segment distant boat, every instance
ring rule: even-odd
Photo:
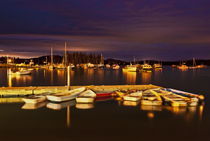
[[[123,71],[133,72],[137,72],[138,70],[138,69],[137,65],[135,65],[129,64],[131,65],[127,65],[127,66],[123,68]]]
[[[76,102],[79,103],[93,103],[96,96],[96,92],[95,94],[92,90],[87,90],[83,92],[76,98]]]
[[[110,68],[112,67],[108,64],[106,64],[105,66],[106,68]]]
[[[189,68],[184,62],[183,64],[176,67],[179,69],[185,70]]]
[[[56,93],[57,94],[48,95],[47,98],[49,101],[57,102],[61,102],[65,101],[72,100],[79,96],[79,94],[83,92],[83,90],[84,92],[86,88],[84,87],[80,87],[82,88],[78,88],[64,92]]]
[[[112,69],[116,70],[120,69],[120,66],[118,64],[114,64],[113,66],[112,64]]]
[[[141,66],[142,70],[151,70],[152,68],[152,66],[146,63]]]
[[[99,68],[104,68],[104,64],[101,64],[101,63],[96,66]]]
[[[176,68],[178,66],[176,65],[171,65],[172,68]]]
[[[197,68],[206,68],[208,66],[204,65],[197,65]]]
[[[94,68],[95,66],[95,65],[91,63],[87,63],[87,67],[90,68]]]
[[[162,64],[158,63],[156,64],[153,65],[153,66],[156,70],[156,68],[159,69],[157,68],[162,68]]]

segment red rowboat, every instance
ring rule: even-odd
[[[113,93],[112,92],[110,93],[97,93],[96,96],[99,97],[107,97],[112,96]]]
[[[96,97],[95,101],[97,102],[101,101],[105,101],[112,100],[114,98],[111,96],[107,96],[105,97]]]

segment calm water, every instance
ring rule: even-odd
[[[194,108],[173,108],[165,106],[159,107],[126,106],[119,102],[111,99],[107,101],[99,101],[94,104],[92,109],[78,109],[78,105],[74,105],[74,101],[72,101],[66,105],[60,110],[52,110],[43,105],[44,107],[34,110],[27,110],[21,109],[24,104],[22,103],[0,103],[0,132],[1,140],[19,140],[23,141],[27,140],[44,140],[75,141],[86,140],[90,141],[109,140],[119,140],[123,141],[134,140],[191,140],[195,141],[204,139],[209,141],[210,137],[209,131],[210,129],[210,111],[209,98],[208,94],[210,93],[210,68],[195,70],[182,71],[166,67],[162,71],[130,73],[123,72],[120,70],[73,70],[71,74],[71,81],[72,85],[99,85],[122,84],[152,84],[184,90],[196,93],[203,93],[206,97],[205,105]],[[41,70],[34,70],[31,76],[8,77],[6,74],[7,70],[5,69],[0,69],[0,86],[25,86],[66,85],[66,72],[62,70],[57,71]]]

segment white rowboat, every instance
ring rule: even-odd
[[[40,96],[42,95],[38,96],[31,96],[21,99],[26,103],[30,103],[34,104],[46,101],[46,96]]]
[[[60,102],[72,100],[79,96],[79,94],[83,92],[85,89],[85,87],[80,87],[82,88],[77,88],[69,91],[57,93],[52,95],[48,95],[47,98],[49,101],[58,102]]]

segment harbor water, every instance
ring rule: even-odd
[[[210,126],[210,107],[209,103],[210,83],[210,68],[182,71],[175,68],[165,67],[161,70],[155,70],[151,72],[125,72],[121,70],[99,69],[98,70],[90,69],[85,70],[79,69],[73,69],[71,72],[71,85],[113,85],[136,84],[152,84],[164,87],[169,87],[194,93],[203,94],[205,97],[205,103],[197,107],[187,107],[173,108],[169,106],[142,106],[137,103],[136,106],[123,103],[111,98],[103,99],[97,101],[93,104],[85,105],[78,105],[73,101],[57,104],[62,108],[52,109],[47,102],[39,108],[34,110],[30,110],[24,109],[24,104],[19,98],[10,100],[1,99],[0,110],[0,130],[1,140],[32,141],[42,140],[61,141],[79,141],[83,140],[92,141],[119,140],[123,141],[134,140],[147,140],[145,141],[159,140],[163,141],[170,140],[174,141],[181,140],[185,141],[210,140],[209,132]],[[15,76],[7,75],[8,70],[5,68],[0,68],[0,87],[35,86],[61,86],[66,85],[67,72],[63,70],[58,70],[34,69],[31,75],[19,76]]]

